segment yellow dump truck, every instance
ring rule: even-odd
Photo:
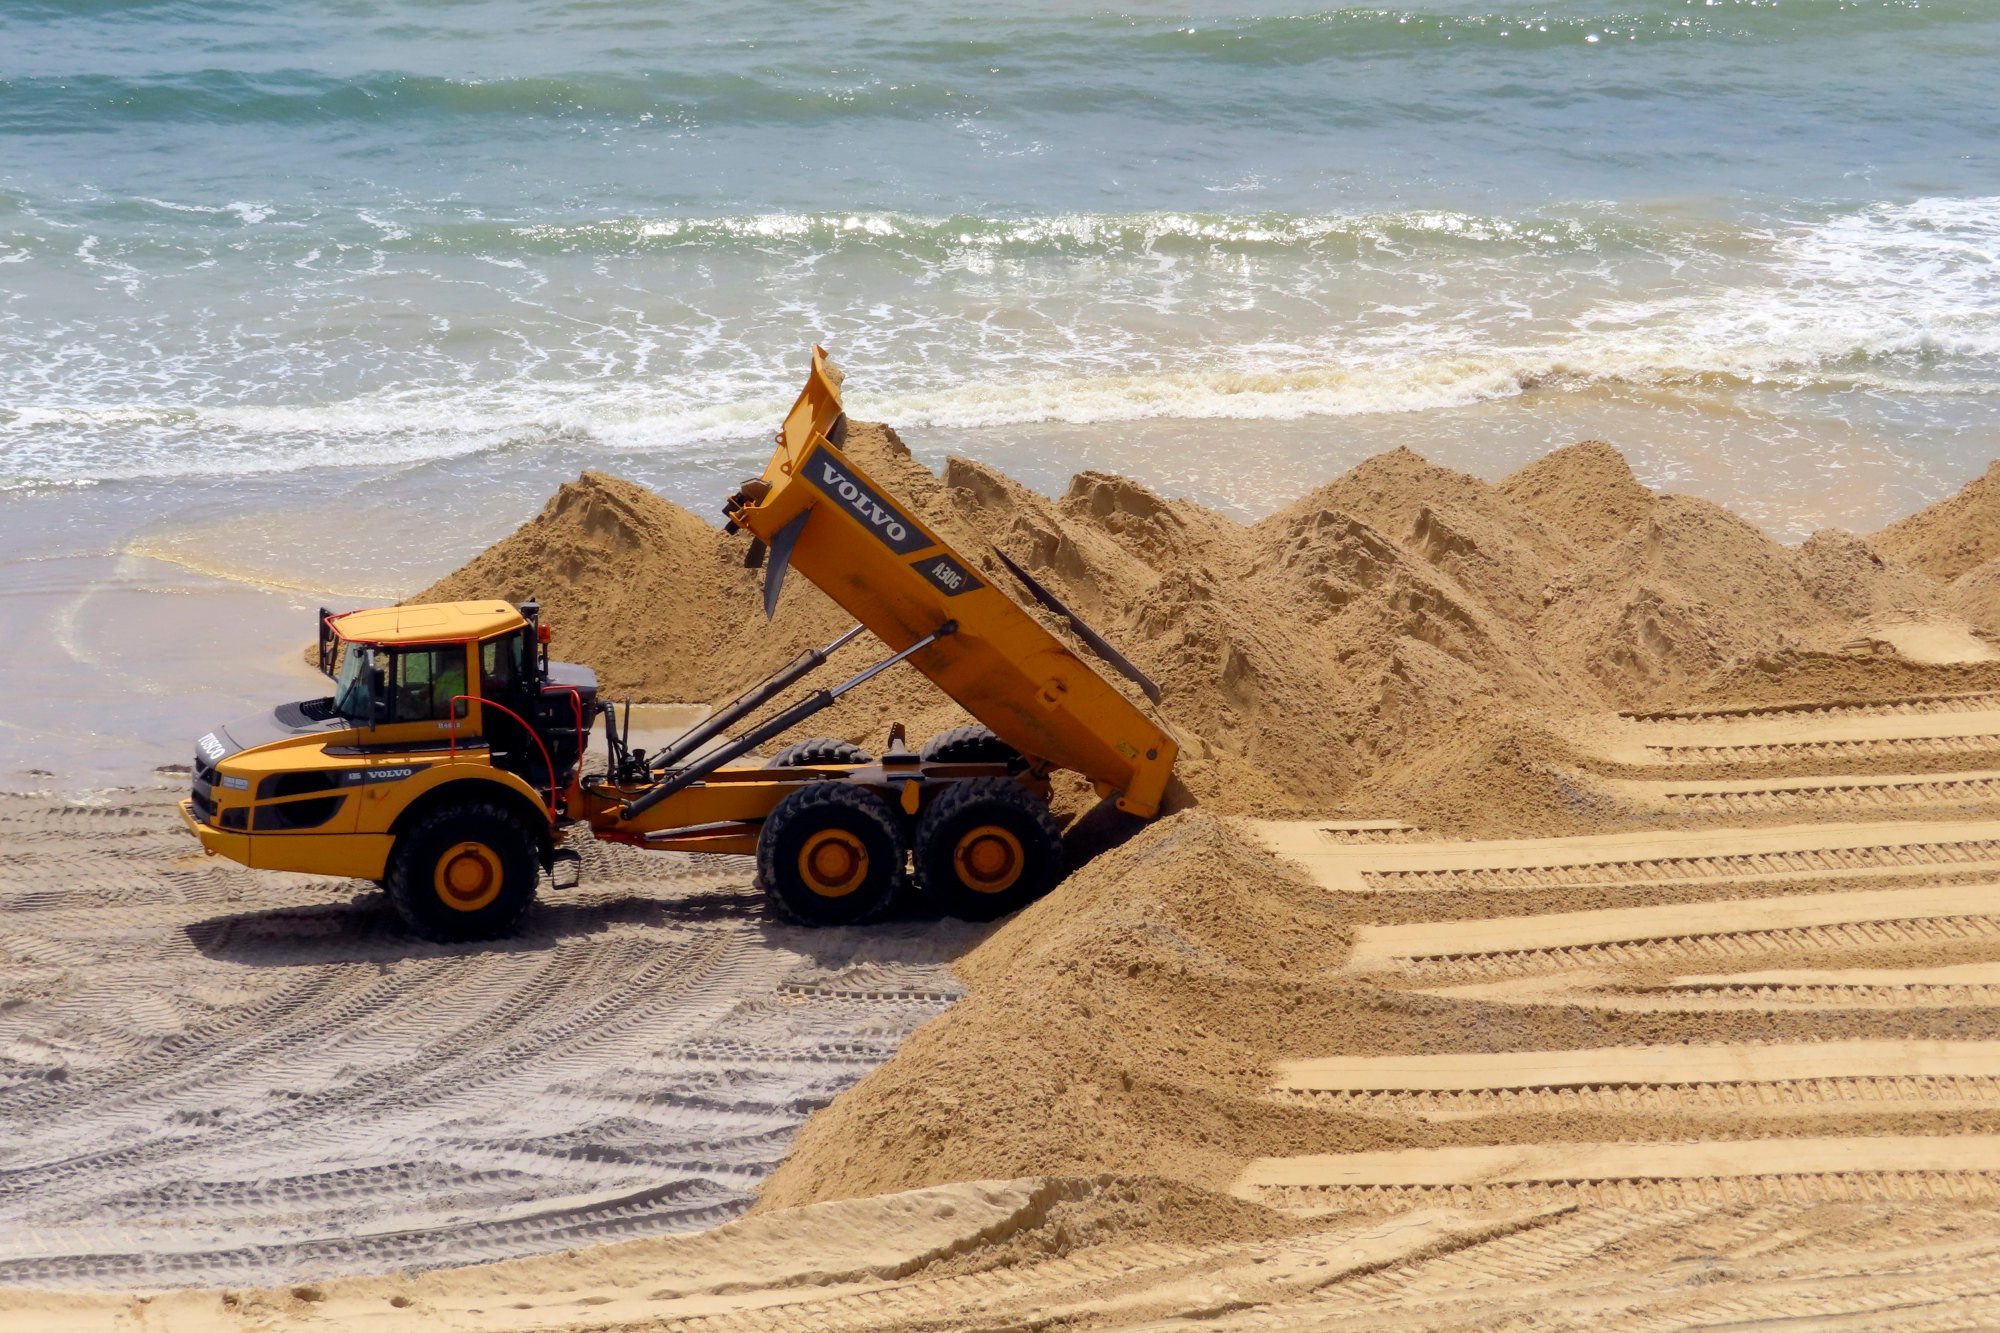
[[[578,859],[565,840],[580,825],[600,839],[665,850],[755,854],[760,882],[777,914],[805,925],[856,924],[882,913],[907,882],[942,913],[980,920],[1008,913],[1043,893],[1063,874],[1062,843],[1047,804],[1052,772],[1072,769],[1131,815],[1158,813],[1178,751],[1169,729],[1101,676],[847,457],[839,373],[816,347],[807,384],[785,421],[768,467],[727,500],[728,531],[749,534],[748,561],[765,567],[765,611],[773,611],[787,572],[796,568],[861,623],[749,688],[658,754],[637,749],[588,668],[549,660],[549,634],[534,603],[466,602],[320,614],[319,661],[335,692],[230,724],[200,738],[183,818],[206,850],[253,867],[375,880],[412,931],[435,941],[493,938],[516,930],[546,874]],[[954,728],[910,750],[898,725],[880,757],[831,738],[798,740],[762,764],[749,759],[846,694],[902,661],[924,673],[983,726]],[[1004,568],[1100,656],[1156,701],[1153,684],[1025,571],[995,551]],[[780,700],[842,648],[869,632],[890,651],[840,684]],[[599,719],[606,734],[601,763],[589,751]]]

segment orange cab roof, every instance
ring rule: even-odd
[[[483,639],[491,635],[522,627],[527,623],[516,607],[503,601],[493,600],[400,606],[362,610],[333,617],[332,626],[339,639],[370,644],[387,645]]]

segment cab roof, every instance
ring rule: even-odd
[[[398,606],[355,611],[330,618],[333,631],[340,639],[375,645],[389,645],[484,639],[492,635],[523,627],[527,622],[516,607],[503,601],[493,600]]]

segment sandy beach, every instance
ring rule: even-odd
[[[0,6],[0,1330],[849,1333],[2000,1328],[2000,8],[1986,0],[1572,0],[1561,6],[1214,3],[532,0],[17,2]],[[663,745],[863,619],[810,684],[834,686],[894,650],[913,657],[740,758],[770,772],[702,778]],[[864,528],[791,523],[844,483],[754,490],[812,359],[812,425],[881,491]],[[346,700],[323,708],[322,611],[359,611]],[[631,709],[632,733],[570,761],[592,700]],[[179,809],[210,800],[204,840],[292,875],[205,855]],[[549,676],[491,637],[549,631]],[[336,715],[400,729],[322,746]]]
[[[397,931],[370,885],[253,873],[199,856],[171,812],[172,778],[104,794],[4,798],[6,1231],[0,1315],[40,1328],[719,1328],[1258,1327],[1650,1327],[1811,1317],[1871,1327],[1975,1326],[1994,1316],[2000,1216],[2000,651],[2000,491],[1990,477],[1868,536],[1828,531],[1789,547],[1713,502],[1649,490],[1605,444],[1564,448],[1492,483],[1393,451],[1246,522],[1103,471],[1082,474],[1051,498],[965,457],[927,469],[890,428],[856,425],[849,450],[965,552],[1001,547],[1098,624],[1158,680],[1185,755],[1175,813],[1144,827],[1059,791],[1076,871],[1048,899],[993,927],[901,915],[881,928],[805,932],[768,919],[747,861],[587,846],[583,888],[546,893],[523,940],[487,947],[419,945]],[[643,486],[589,472],[510,535],[415,597],[541,596],[561,649],[642,700],[714,700],[839,625],[838,608],[800,585],[766,627],[739,559],[713,526]],[[892,718],[922,735],[960,719],[915,673],[836,711],[829,732],[876,743]]]

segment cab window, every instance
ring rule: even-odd
[[[526,631],[522,631],[490,639],[481,644],[481,697],[508,703],[516,694],[525,674]]]
[[[467,693],[465,648],[461,645],[447,645],[432,648],[406,649],[397,653],[390,716],[392,723],[450,719],[453,714],[452,699]]]

